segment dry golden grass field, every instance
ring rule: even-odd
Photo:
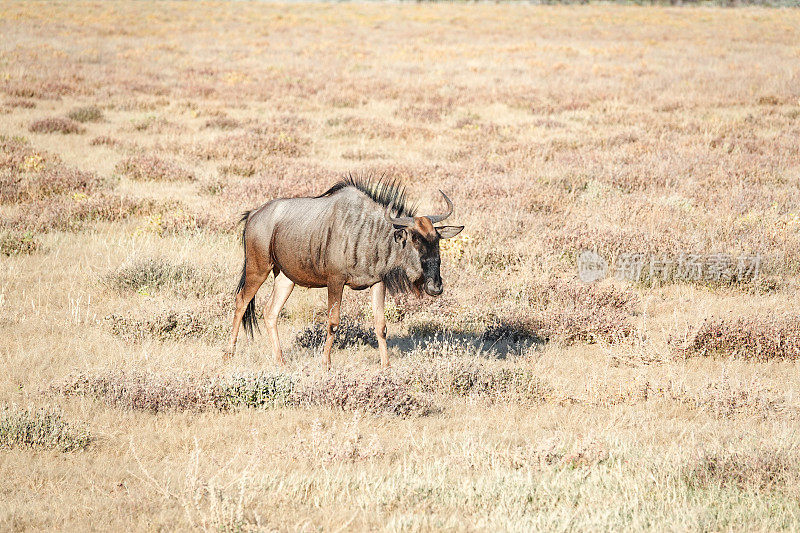
[[[237,2],[2,2],[0,16],[0,530],[174,530],[267,531],[798,530],[800,520],[800,10],[587,6],[352,4],[276,4]],[[275,197],[318,195],[347,173],[400,179],[425,210],[441,210],[440,188],[457,204],[452,222],[467,229],[442,247],[444,296],[393,299],[387,304],[392,369],[380,371],[372,334],[368,291],[344,293],[344,318],[329,374],[319,369],[326,291],[296,288],[278,324],[289,367],[275,366],[265,333],[241,339],[234,359],[223,361],[242,257],[238,215]],[[608,262],[607,277],[591,284],[579,278],[578,258],[587,249]],[[269,280],[257,297],[259,314],[271,288]]]

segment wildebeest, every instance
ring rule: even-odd
[[[264,315],[275,358],[280,365],[284,363],[277,330],[277,319],[295,284],[315,288],[328,287],[327,334],[323,351],[323,365],[330,369],[330,353],[336,329],[339,323],[342,294],[345,285],[357,290],[371,288],[372,311],[382,366],[388,366],[384,306],[386,289],[393,294],[408,292],[420,295],[422,290],[432,296],[439,296],[443,290],[440,274],[439,240],[453,237],[463,230],[463,226],[433,226],[452,215],[454,205],[441,190],[449,211],[440,215],[415,216],[416,206],[408,202],[404,188],[396,181],[347,177],[317,197],[275,199],[257,209],[243,214],[244,227],[242,237],[245,260],[236,294],[236,306],[227,357],[233,356],[241,322],[249,334],[257,326],[255,312],[255,294],[271,272],[275,273],[274,287],[265,309]]]

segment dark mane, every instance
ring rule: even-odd
[[[377,203],[385,207],[390,207],[396,216],[415,216],[417,205],[409,201],[404,187],[397,179],[381,178],[376,180],[358,176],[348,175],[317,198],[331,195],[347,187],[353,187],[364,193]]]

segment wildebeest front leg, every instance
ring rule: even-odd
[[[382,281],[372,286],[371,291],[372,309],[374,321],[374,326],[377,339],[381,362],[381,365],[385,368],[389,366],[389,362],[387,349],[386,332],[386,324],[384,308],[385,308],[385,286]]]
[[[277,324],[278,317],[293,289],[294,283],[281,272],[275,278],[273,291],[265,308],[264,314],[268,332],[272,346],[274,358],[278,364],[284,365],[285,361],[283,357],[278,335]]]
[[[334,339],[334,335],[340,321],[340,315],[342,295],[344,282],[329,282],[328,287],[328,323],[326,339],[323,350],[323,364],[326,369],[330,369],[331,363],[331,359],[330,355]]]

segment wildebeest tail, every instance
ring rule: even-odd
[[[242,319],[242,323],[247,334],[252,338],[254,330],[258,330],[258,325],[256,317],[255,302],[255,297],[253,297],[248,304]],[[244,254],[244,261],[241,275],[236,292],[237,296],[244,289],[246,281],[247,258],[246,241],[245,241],[247,221],[252,211],[247,211],[242,214],[240,221],[244,223],[242,234],[242,243]]]

